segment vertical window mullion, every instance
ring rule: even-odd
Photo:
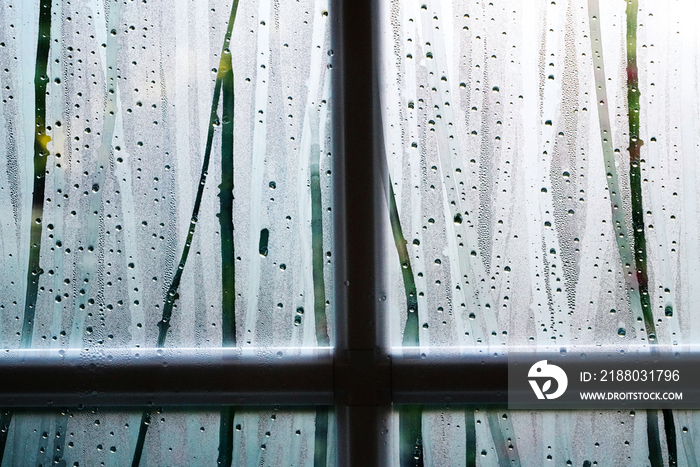
[[[382,156],[376,144],[378,133],[376,89],[376,42],[374,32],[378,4],[376,0],[334,0],[333,49],[336,57],[334,83],[334,161],[336,209],[335,225],[336,235],[336,250],[339,254],[336,271],[335,385],[337,420],[338,466],[365,465],[386,465],[388,457],[386,437],[390,405],[390,391],[388,343],[377,294],[382,275],[380,265],[382,183],[378,161]]]

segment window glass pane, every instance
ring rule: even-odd
[[[512,465],[529,466],[560,465],[564,466],[649,465],[647,418],[645,411],[626,410],[579,412],[481,410],[454,406],[421,410],[414,407],[402,408],[394,412],[393,421],[395,425],[413,414],[422,414],[417,419],[418,424],[407,423],[400,436],[397,429],[394,435],[393,465],[412,466],[499,466]],[[664,461],[656,465],[669,465],[670,457],[693,460],[696,453],[683,450],[694,443],[686,425],[692,420],[692,414],[686,411],[674,411],[675,426],[679,428],[678,445],[670,448],[663,433],[659,441],[658,457]],[[659,428],[662,433],[666,430],[666,420],[659,417]]]
[[[420,346],[421,353],[436,355],[440,348],[459,346],[462,351],[506,352],[511,346],[570,348],[577,345],[697,344],[697,234],[698,60],[697,7],[693,2],[572,0],[544,2],[464,1],[383,2],[380,75],[383,134],[390,187],[388,201],[392,232],[387,261],[390,277],[391,340],[394,347]],[[695,412],[675,410],[570,412],[520,412],[450,408],[434,410],[405,408],[395,413],[395,454],[408,453],[401,465],[466,465],[489,465],[592,465],[695,464]]]
[[[329,344],[333,268],[330,178],[330,26],[327,1],[276,2],[255,0],[195,2],[176,0],[170,8],[160,2],[101,0],[12,2],[0,1],[0,49],[2,100],[0,107],[0,252],[3,281],[0,285],[0,341],[5,348],[177,346],[312,346]]]
[[[695,343],[694,304],[697,239],[696,217],[697,127],[697,33],[684,8],[696,8],[692,2],[642,2],[627,11],[624,3],[576,1],[543,3],[536,7],[500,2],[452,2],[394,3],[383,28],[383,120],[388,169],[392,186],[392,227],[408,244],[397,241],[388,261],[392,271],[393,337],[394,344],[448,345],[557,344]]]
[[[205,466],[218,465],[217,460],[222,461],[222,465],[294,466],[335,465],[335,450],[327,441],[335,439],[333,414],[326,409],[291,410],[287,409],[177,409],[159,408],[148,412],[148,430],[139,438],[144,415],[141,411],[129,411],[85,408],[81,410],[67,410],[59,412],[41,412],[21,411],[14,414],[14,421],[8,433],[3,465],[123,466],[131,464],[140,453],[140,465]],[[220,433],[221,416],[232,417],[230,432]]]

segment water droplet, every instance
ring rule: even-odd
[[[259,245],[259,254],[265,258],[268,254],[268,246],[269,234],[269,230],[265,228],[261,230],[260,234]]]

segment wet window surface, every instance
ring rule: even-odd
[[[275,2],[257,1],[171,2],[97,0],[71,1],[4,1],[0,2],[0,155],[0,343],[4,349],[88,349],[96,355],[111,349],[167,347],[305,348],[330,345],[333,312],[330,138],[330,41],[328,1]],[[333,465],[334,453],[329,450],[329,409],[172,409],[155,407],[149,410],[91,409],[52,411],[3,410],[2,422],[3,465],[287,465]]]
[[[544,2],[385,2],[381,33],[382,124],[391,193],[389,207],[393,244],[387,246],[389,256],[392,345],[431,354],[474,347],[504,353],[511,347],[564,349],[582,345],[616,346],[697,344],[698,245],[697,212],[698,35],[692,19],[697,7],[690,2],[558,1]],[[698,414],[688,411],[509,412],[450,407],[443,410],[418,408],[398,409],[394,415],[397,464],[412,465],[517,465],[695,465],[697,438],[692,428]]]
[[[3,64],[1,189],[3,282],[0,297],[0,335],[5,348],[289,346],[329,345],[332,276],[329,105],[330,85],[328,7],[323,1],[286,4],[263,2],[179,2],[169,8],[148,2],[88,1],[15,3],[3,1],[0,58]]]
[[[49,412],[18,411],[15,415],[2,465],[63,465],[67,466],[98,465],[124,466],[129,465],[163,465],[196,466],[233,465],[297,466],[334,465],[335,451],[326,441],[328,436],[334,437],[332,425],[319,425],[316,421],[320,410],[328,417],[327,409],[312,410],[258,409],[237,409],[230,430],[232,434],[228,446],[220,446],[220,414],[219,410],[173,409],[161,409],[150,412],[148,422],[150,427],[146,437],[139,437],[139,430],[143,414],[139,411],[124,411],[120,409],[90,409]]]
[[[0,345],[7,350],[56,352],[72,349],[103,356],[116,349],[191,349],[238,347],[243,352],[304,356],[334,343],[336,275],[333,214],[342,201],[333,198],[332,101],[332,16],[328,0],[173,0],[172,4],[142,0],[0,0]],[[699,285],[697,149],[699,144],[697,6],[690,0],[422,1],[382,0],[376,32],[382,165],[386,196],[385,293],[391,348],[396,355],[433,356],[481,351],[500,355],[515,347],[559,350],[588,344],[625,350],[638,344],[656,348],[697,344]],[[332,407],[97,407],[0,410],[1,465],[301,465],[319,467],[338,463],[336,415]],[[682,410],[518,411],[448,404],[394,407],[387,421],[392,466],[697,465],[697,412]]]

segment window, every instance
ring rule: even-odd
[[[508,354],[517,350],[571,352],[586,348],[664,351],[695,343],[696,186],[697,42],[692,2],[507,1],[400,1],[352,2],[341,0],[173,2],[170,6],[146,0],[3,2],[0,8],[0,152],[0,250],[3,278],[0,282],[1,465],[451,465],[695,465],[695,412],[669,409],[572,411],[508,410]]]

